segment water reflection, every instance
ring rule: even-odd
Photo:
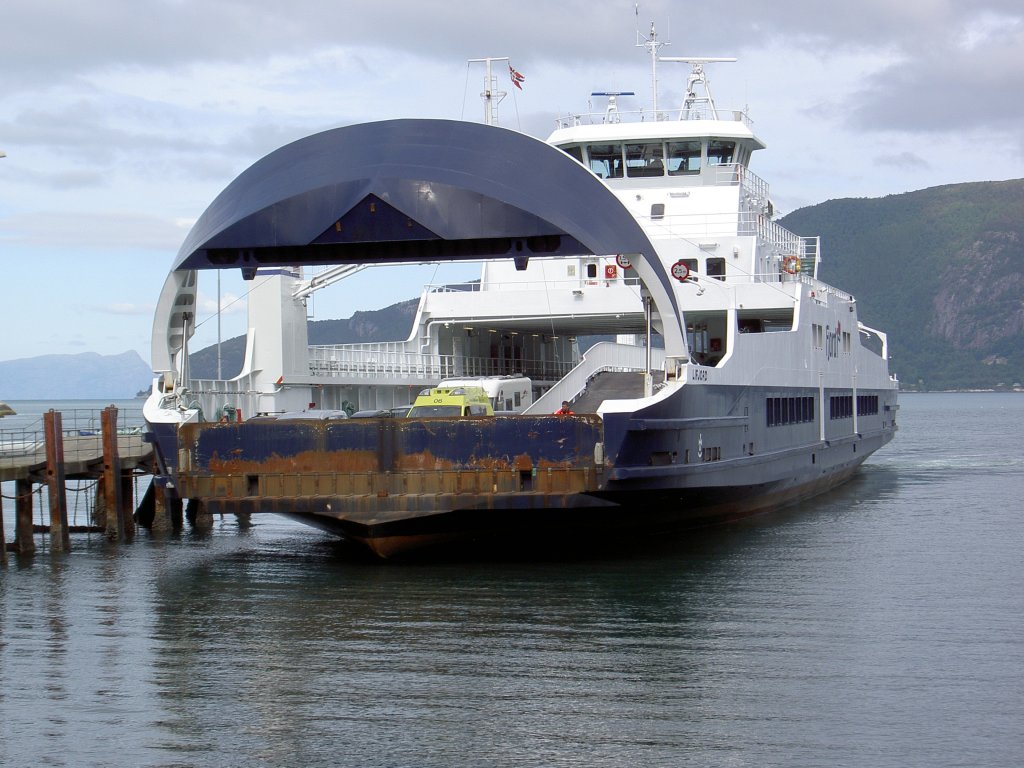
[[[69,556],[13,559],[0,581],[0,764],[202,766],[455,765],[916,765],[1019,764],[1020,680],[1024,651],[1017,637],[1024,615],[1024,580],[1018,547],[1024,528],[1012,500],[1019,497],[1023,473],[981,463],[962,474],[948,470],[966,450],[937,451],[949,427],[922,418],[923,410],[908,414],[893,451],[876,456],[853,481],[829,495],[736,525],[660,538],[619,551],[583,552],[565,560],[517,558],[383,565],[367,562],[318,532],[267,516],[246,530],[218,517],[210,530],[157,541],[141,534],[131,546],[77,538]]]
[[[708,678],[693,650],[700,644],[691,630],[700,623],[698,589],[714,582],[724,566],[719,553],[729,538],[718,533],[684,542],[687,555],[666,571],[658,559],[569,564],[531,563],[369,566],[340,558],[332,545],[307,548],[305,557],[296,559],[291,546],[215,555],[162,575],[156,582],[154,638],[159,641],[154,684],[170,717],[164,724],[173,745],[200,730],[219,750],[236,738],[256,739],[265,758],[323,759],[322,745],[345,742],[346,753],[373,762],[382,738],[408,757],[443,752],[483,758],[495,747],[522,750],[525,742],[600,745],[613,752],[645,730],[652,744],[677,744],[676,737],[659,731],[666,683],[683,691]],[[602,720],[631,722],[628,738],[596,723]],[[227,723],[216,714],[230,705],[234,717]],[[624,683],[636,696],[622,697]]]

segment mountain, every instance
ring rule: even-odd
[[[73,355],[47,355],[0,362],[0,392],[6,400],[103,399],[120,399],[131,398],[140,390],[149,389],[152,378],[151,368],[134,350],[122,354],[102,356],[92,351]]]
[[[799,234],[819,234],[823,242],[819,278],[853,294],[858,299],[861,322],[886,332],[890,341],[891,368],[900,378],[904,389],[960,389],[1005,387],[1024,382],[1024,180],[949,185],[875,199],[838,199],[794,211],[779,222]]]

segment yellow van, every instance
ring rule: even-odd
[[[447,417],[470,416],[493,416],[494,412],[486,392],[482,387],[470,386],[460,386],[456,387],[440,387],[425,389],[420,392],[408,414],[409,418],[437,416]]]

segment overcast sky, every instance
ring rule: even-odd
[[[734,0],[729,4],[655,0],[637,4],[618,0],[349,2],[345,0],[5,0],[0,21],[0,151],[0,242],[4,331],[0,339],[0,360],[55,353],[138,351],[148,362],[153,307],[171,263],[192,222],[238,173],[280,145],[317,131],[353,123],[406,116],[480,120],[483,69],[467,59],[506,55],[527,80],[500,105],[501,125],[545,138],[558,115],[585,110],[592,90],[634,90],[637,96],[623,108],[650,106],[649,57],[635,45],[637,24],[645,34],[656,21],[666,56],[737,56],[738,63],[710,65],[711,83],[719,106],[747,109],[767,149],[753,156],[752,170],[767,181],[780,213],[835,198],[885,196],[947,183],[1024,177],[1024,4],[1019,0],[866,0],[853,4],[813,0]],[[423,283],[464,274],[466,267],[427,267],[396,278],[370,269],[315,305],[316,319],[329,319],[415,297]],[[678,106],[687,69],[664,63],[659,71],[659,107]],[[223,275],[222,304],[245,289],[235,275]],[[216,278],[203,279],[205,319],[216,305]],[[216,341],[216,320],[206,319],[193,349]],[[242,333],[241,314],[222,316],[223,338]]]

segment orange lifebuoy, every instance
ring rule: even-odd
[[[800,271],[800,262],[799,257],[792,255],[783,258],[782,267],[783,271],[789,274],[794,274],[794,275]]]

